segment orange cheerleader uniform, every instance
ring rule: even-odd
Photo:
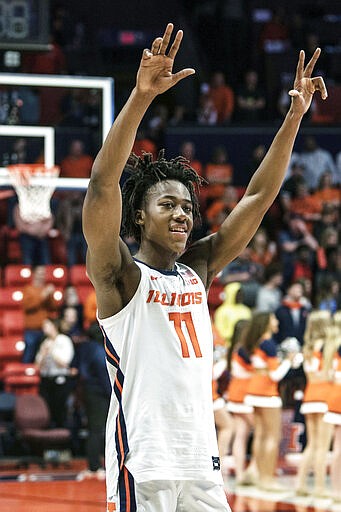
[[[226,406],[225,398],[219,393],[218,388],[218,380],[226,368],[226,360],[221,360],[214,364],[213,370],[212,387],[213,409],[214,411],[222,409]]]
[[[336,425],[341,425],[341,348],[340,346],[334,358],[333,365],[335,370],[334,377],[334,381],[331,387],[330,393],[328,394],[327,401],[328,410],[324,416],[324,421]]]
[[[257,407],[278,408],[282,406],[282,401],[279,395],[278,388],[278,381],[283,378],[291,367],[291,363],[286,359],[281,363],[277,355],[277,347],[275,343],[272,339],[266,339],[260,343],[251,356],[251,362],[254,371],[250,379],[249,384],[245,398],[245,404]]]
[[[227,408],[229,412],[245,414],[253,412],[253,407],[249,405],[245,404],[244,400],[248,389],[253,370],[250,358],[243,348],[239,348],[238,350],[233,352],[231,364],[231,380],[229,384],[229,388]]]
[[[331,383],[321,378],[323,369],[322,356],[322,349],[319,351],[314,351],[311,359],[304,361],[303,366],[305,372],[308,378],[308,381],[304,393],[302,404],[300,408],[301,414],[314,413],[326,413],[328,409],[327,403],[327,399],[332,387]]]

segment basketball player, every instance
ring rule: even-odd
[[[139,124],[154,98],[195,72],[190,67],[173,74],[173,64],[184,33],[179,30],[171,44],[173,25],[169,23],[163,36],[155,39],[150,49],[144,49],[134,90],[116,120],[95,160],[84,206],[84,231],[88,244],[87,271],[96,289],[99,321],[104,333],[109,373],[114,390],[108,415],[106,439],[106,458],[108,511],[132,512],[229,511],[223,487],[213,417],[211,380],[212,376],[212,333],[206,298],[206,294],[215,275],[241,252],[255,233],[265,213],[272,203],[282,183],[299,126],[316,90],[326,99],[327,93],[322,78],[310,78],[320,52],[318,48],[304,69],[304,52],[300,52],[290,109],[263,162],[253,177],[244,196],[216,233],[188,247],[191,230],[199,214],[195,186],[201,180],[182,158],[166,162],[163,152],[155,163],[149,155],[133,161],[135,167],[121,194],[119,180],[128,160]],[[125,234],[136,237],[139,247],[134,259],[120,237],[121,223]]]

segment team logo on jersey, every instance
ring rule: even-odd
[[[220,458],[216,456],[212,456],[213,470],[216,471],[220,470]]]
[[[175,305],[180,306],[184,306],[192,304],[201,304],[203,300],[202,296],[202,292],[188,292],[180,294],[174,292],[170,294],[160,292],[159,290],[155,290],[151,289],[153,290],[149,290],[148,296],[146,302],[149,303],[158,303],[164,306],[173,306]]]
[[[153,275],[150,276],[151,280],[155,280],[159,279],[160,276],[151,276]]]

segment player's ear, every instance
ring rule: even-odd
[[[144,223],[144,217],[143,210],[137,210],[135,214],[135,224],[139,225],[143,225]]]

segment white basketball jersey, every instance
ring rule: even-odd
[[[187,266],[177,263],[175,271],[161,271],[136,261],[141,270],[141,281],[133,298],[119,313],[99,321],[105,336],[108,369],[114,390],[107,419],[106,462],[108,495],[116,494],[119,471],[124,464],[137,482],[152,480],[206,480],[222,484],[212,404],[212,387],[213,343],[211,326],[204,286],[197,274]]]

